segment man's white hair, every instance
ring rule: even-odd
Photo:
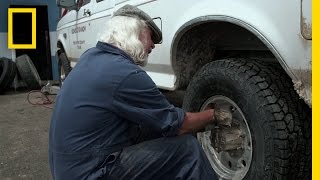
[[[114,16],[108,21],[106,25],[105,30],[100,38],[100,41],[113,45],[117,47],[125,52],[133,59],[135,64],[137,64],[141,66],[145,66],[147,64],[148,52],[145,52],[144,46],[140,40],[139,41],[139,36],[142,31],[147,27],[147,24],[142,20],[136,18],[124,16]]]

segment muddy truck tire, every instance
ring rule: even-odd
[[[262,62],[257,59],[226,59],[212,62],[207,64],[195,74],[188,86],[184,99],[183,108],[188,111],[195,112],[204,110],[208,105],[213,103],[217,106],[223,106],[229,108],[233,113],[233,118],[231,127],[222,127],[216,126],[209,128],[204,132],[198,133],[197,137],[207,155],[212,166],[219,176],[225,179],[262,179],[266,180],[277,179],[311,179],[311,110],[298,96],[293,87],[292,81],[288,76],[281,68],[279,64]]]
[[[59,55],[59,76],[60,86],[62,83],[71,71],[72,69],[70,62],[67,57],[65,53],[66,52],[61,52]]]

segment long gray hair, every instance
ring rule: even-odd
[[[148,52],[145,52],[144,46],[140,40],[139,41],[139,36],[142,31],[147,27],[147,24],[142,20],[136,18],[123,16],[114,16],[106,23],[105,30],[100,38],[100,41],[108,43],[115,46],[119,48],[128,54],[134,61],[134,63],[142,66],[146,65],[148,56]]]

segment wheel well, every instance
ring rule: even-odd
[[[59,40],[57,43],[58,51],[57,49],[58,56],[61,52],[65,52],[63,45]]]
[[[277,61],[275,57],[268,47],[254,34],[243,27],[229,22],[217,21],[211,21],[209,22],[199,22],[188,26],[181,31],[176,37],[172,51],[173,52],[172,63],[174,71],[177,77],[176,86],[179,89],[185,89],[189,83],[194,74],[205,64],[212,61],[225,58],[237,57],[248,58],[257,58],[270,61]]]

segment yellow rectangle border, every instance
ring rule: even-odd
[[[319,49],[319,7],[319,1],[315,0],[313,0],[312,3],[312,180],[319,180],[320,178],[320,145],[319,141],[320,137],[320,102],[319,98],[320,90],[320,85],[319,81],[320,77],[320,65],[319,60],[320,56]]]
[[[8,8],[8,48],[11,49],[36,49],[36,8]],[[30,44],[13,44],[13,22],[12,24],[13,17],[12,19],[13,13],[31,13],[32,15],[32,43]]]

